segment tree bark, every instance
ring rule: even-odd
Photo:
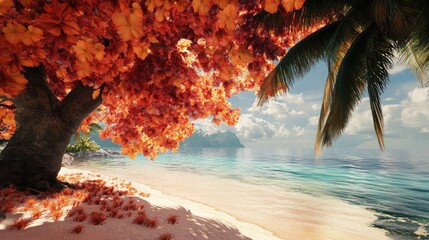
[[[41,191],[46,191],[52,188],[61,189],[63,184],[56,179],[61,167],[62,158],[72,135],[76,132],[83,120],[102,103],[101,93],[96,99],[91,98],[94,90],[90,87],[79,84],[60,102],[53,93],[48,84],[43,66],[31,68],[25,68],[24,74],[28,82],[26,89],[12,100],[16,108],[15,117],[17,127],[16,131],[1,154],[0,159],[0,188],[13,184],[21,188],[29,188]]]

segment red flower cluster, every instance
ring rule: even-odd
[[[97,89],[104,85],[104,92],[94,91],[95,95],[102,94],[104,100],[101,108],[84,121],[81,130],[88,131],[88,123],[103,122],[109,126],[100,134],[104,138],[109,138],[123,146],[122,152],[134,158],[138,152],[153,158],[160,152],[178,148],[178,143],[193,133],[192,119],[212,117],[215,124],[222,122],[232,125],[238,121],[239,109],[233,109],[227,99],[241,91],[253,90],[259,86],[266,73],[272,69],[274,64],[297,39],[303,37],[307,33],[285,31],[279,34],[260,30],[254,16],[263,10],[284,14],[301,8],[305,0],[270,0],[248,1],[226,0],[117,0],[113,1],[97,0],[55,0],[51,1],[5,0],[0,5],[0,95],[3,99],[12,98],[26,87],[27,81],[23,74],[24,67],[32,67],[43,64],[47,72],[48,81],[57,98],[62,99],[79,82]],[[0,133],[2,138],[8,138],[15,129],[12,110],[0,107]]]

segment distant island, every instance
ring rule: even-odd
[[[236,134],[230,131],[223,132],[219,132],[210,134],[201,129],[196,128],[193,134],[184,141],[180,143],[180,148],[241,148],[245,147],[240,141]],[[110,140],[101,140],[97,134],[91,134],[91,139],[96,142],[104,149],[119,150],[120,146],[114,143]]]
[[[244,146],[240,141],[236,135],[236,134],[230,131],[213,133],[214,134],[209,134],[200,129],[196,129],[192,135],[183,142],[180,143],[180,148],[243,148]]]

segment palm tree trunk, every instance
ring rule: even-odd
[[[56,179],[56,178],[61,167],[62,157],[73,133],[77,130],[83,120],[102,103],[101,93],[97,98],[93,99],[92,94],[94,90],[90,87],[79,84],[60,102],[52,92],[47,82],[43,66],[33,68],[25,68],[25,76],[28,81],[27,88],[12,101],[16,107],[15,116],[17,127],[16,131],[1,154],[0,161],[0,188],[8,186],[12,184],[22,188],[30,188],[45,192],[51,188],[61,189],[63,184]]]

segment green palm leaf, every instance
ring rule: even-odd
[[[282,12],[277,15],[265,13],[258,16],[265,25],[260,25],[269,30],[282,31],[286,30],[293,31],[296,26],[305,31],[323,22],[335,22],[335,28],[330,24],[297,43],[286,55],[269,75],[265,78],[258,96],[260,105],[264,103],[267,99],[292,86],[295,79],[303,76],[321,58],[325,56],[330,69],[326,82],[316,138],[315,147],[316,156],[323,146],[331,146],[334,139],[343,132],[350,119],[352,112],[360,101],[364,91],[367,87],[375,132],[381,149],[384,149],[383,115],[381,101],[381,95],[389,82],[388,69],[392,67],[393,53],[397,51],[402,51],[402,56],[415,73],[417,77],[423,85],[429,85],[429,9],[429,0],[328,0],[324,1],[316,0],[306,0],[301,10],[286,14]],[[282,15],[285,19],[279,19]]]
[[[428,2],[427,0],[395,0],[396,3],[397,1],[397,7],[407,22],[407,23],[409,30],[417,23],[419,23],[421,20],[418,19],[419,16],[423,14],[423,15],[427,15],[427,9],[425,9],[425,4],[427,8]]]
[[[340,18],[353,4],[353,0],[327,0],[323,1],[317,0],[306,0],[303,6],[300,10],[293,12],[293,22],[288,23],[293,25],[298,24],[300,27],[300,29],[306,29],[311,28],[316,25],[330,18],[333,20]]]
[[[92,123],[88,126],[90,127],[90,132],[94,133],[98,133],[100,131],[104,129],[98,124],[96,123]]]
[[[400,1],[390,1],[393,2],[392,9],[390,14],[388,23],[386,27],[387,36],[393,41],[394,41],[397,46],[400,47],[404,46],[409,37],[410,31],[412,24],[406,11],[401,11],[406,9],[406,6],[401,5]]]
[[[416,77],[423,86],[429,86],[429,67],[428,65],[429,51],[424,52],[420,51],[418,46],[413,42],[409,42],[401,51],[401,56],[402,60],[413,72]]]
[[[257,14],[254,16],[254,20],[258,23],[258,27],[266,31],[274,31],[275,33],[279,33],[283,31],[286,27],[291,26],[286,24],[286,20],[284,15],[279,11],[273,14],[271,14],[265,11],[261,11],[261,12]]]
[[[350,9],[341,21],[329,43],[326,50],[327,54],[327,58],[328,62],[333,62],[335,63],[341,61],[345,54],[349,49],[350,46],[359,35],[371,22],[369,15],[369,6],[363,6],[365,7],[358,6],[360,7],[354,7]]]
[[[335,81],[339,67],[341,62],[340,61],[334,64],[333,63],[329,63],[329,70],[327,79],[325,85],[324,96],[323,94],[322,104],[320,112],[316,137],[314,149],[315,155],[316,157],[320,155],[322,149],[321,144],[322,130],[326,122],[326,119],[329,113],[330,109],[332,93],[335,83]]]
[[[342,62],[353,41],[358,37],[363,26],[369,24],[369,20],[362,12],[362,8],[352,8],[341,21],[328,45],[327,56],[329,67],[328,77],[326,81],[324,94],[321,108],[316,136],[314,151],[316,156],[320,155],[322,147],[321,145],[322,141],[322,131],[326,123],[327,117],[330,111],[331,101],[333,88],[335,84],[338,72]]]
[[[280,10],[272,14],[263,10],[254,16],[254,20],[258,23],[258,27],[265,31],[274,31],[275,33],[279,33],[283,31],[293,31],[294,27],[298,26],[300,31],[304,31],[312,28],[324,22],[334,22],[344,14],[351,6],[353,1],[349,0],[327,0],[323,1],[317,0],[306,0],[302,8],[293,12],[287,13],[283,10]]]
[[[261,105],[268,100],[268,98],[276,94],[281,90],[286,90],[292,85],[295,79],[304,76],[316,62],[322,58],[325,54],[326,46],[339,23],[335,22],[328,25],[311,34],[299,42],[293,47],[288,52],[279,63],[276,67],[265,79],[261,87],[261,89],[258,95],[259,101],[258,105]]]
[[[382,109],[380,96],[383,92],[389,82],[389,75],[388,71],[393,65],[392,60],[394,56],[394,47],[391,41],[388,41],[382,33],[378,26],[374,32],[374,36],[368,44],[370,51],[367,59],[367,85],[374,128],[381,150],[384,150],[384,125]]]
[[[332,95],[332,101],[329,114],[321,134],[322,145],[327,146],[331,146],[333,140],[339,136],[345,128],[351,116],[352,112],[361,99],[362,94],[366,87],[367,65],[367,58],[369,50],[368,43],[374,35],[375,24],[373,24],[364,30],[353,43],[347,52],[342,62],[337,75],[334,89]]]
[[[392,14],[394,8],[393,4],[393,0],[379,0],[375,1],[372,1],[372,15],[377,25],[383,28],[386,28],[390,19],[390,17]]]
[[[373,0],[372,3],[372,16],[375,21],[380,28],[391,40],[395,41],[398,45],[403,46],[408,38],[410,34],[411,27],[416,23],[418,17],[421,12],[423,4],[428,1],[424,0]]]
[[[413,71],[417,78],[423,86],[427,86],[429,82],[429,20],[429,15],[427,14],[429,10],[429,2],[425,1],[421,6],[423,9],[417,17],[416,22],[413,26],[411,35],[410,40],[406,46],[402,50],[402,56],[403,60]]]

